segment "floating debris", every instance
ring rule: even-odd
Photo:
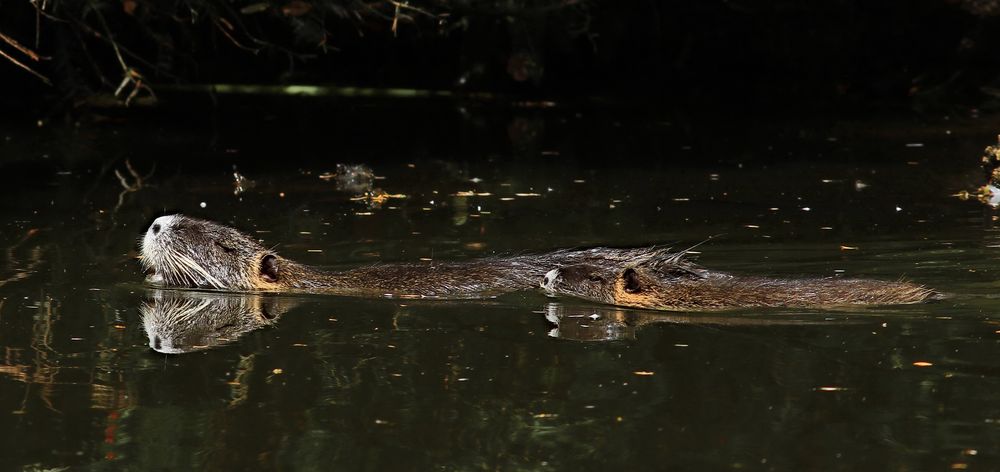
[[[916,361],[912,363],[913,366],[920,367],[928,367],[933,366],[933,363],[925,361]]]
[[[379,208],[390,199],[402,199],[409,198],[404,194],[390,194],[380,189],[376,188],[376,189],[369,190],[360,195],[351,198],[350,201],[361,201],[366,202],[369,208]]]
[[[339,191],[354,193],[362,193],[371,191],[373,187],[373,182],[375,179],[374,171],[368,166],[361,164],[337,164],[335,173],[325,172],[319,175],[320,179],[328,181],[332,180]]]
[[[255,187],[257,182],[249,179],[238,171],[237,166],[233,164],[234,193],[236,197]]]

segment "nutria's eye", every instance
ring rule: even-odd
[[[260,264],[260,275],[265,281],[272,282],[276,282],[278,279],[278,262],[276,256],[270,254],[263,257]]]
[[[600,276],[596,274],[592,274],[588,275],[588,280],[592,282],[598,283],[599,282],[603,282],[603,278]]]
[[[231,253],[235,251],[235,249],[231,247],[227,246],[221,242],[215,240],[215,244],[224,251],[228,253]]]
[[[634,269],[630,268],[625,270],[623,274],[624,286],[624,290],[628,293],[638,293],[642,291],[642,289],[637,272]]]

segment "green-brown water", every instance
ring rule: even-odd
[[[1000,468],[1000,237],[992,210],[950,195],[979,184],[978,154],[996,132],[985,119],[927,125],[908,120],[715,127],[645,120],[532,116],[460,126],[441,118],[401,137],[370,132],[353,140],[300,137],[284,124],[243,129],[225,124],[208,132],[159,126],[84,125],[10,130],[0,137],[5,196],[2,202],[0,297],[0,470],[176,470],[482,470],[737,470],[987,470]],[[276,323],[197,352],[167,356],[153,351],[139,309],[161,295],[143,285],[134,244],[150,220],[165,211],[178,211],[231,224],[257,234],[287,257],[328,266],[425,259],[444,260],[572,246],[672,244],[682,248],[721,234],[700,248],[702,265],[722,271],[782,276],[905,277],[949,294],[945,301],[905,307],[660,314],[603,307],[531,292],[482,301],[444,302],[358,299],[324,296],[264,297],[284,307]],[[358,190],[338,190],[336,163],[367,165],[376,176],[371,187],[399,197],[371,205]],[[141,188],[123,193],[115,170],[133,184],[124,160],[146,177]],[[235,193],[232,166],[254,183]],[[169,296],[205,300],[219,295],[175,291]],[[624,321],[609,328],[599,321],[618,316]]]

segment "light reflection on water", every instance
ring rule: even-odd
[[[900,142],[898,157],[884,155],[885,140],[840,139],[834,147],[821,136],[783,145],[847,157],[851,164],[773,163],[761,157],[773,143],[747,143],[743,166],[729,160],[685,161],[681,144],[663,152],[676,160],[634,169],[574,159],[572,152],[544,142],[521,146],[544,155],[436,159],[416,156],[364,159],[373,175],[358,188],[337,190],[334,162],[303,159],[289,169],[255,167],[250,146],[160,165],[142,187],[124,194],[112,171],[127,173],[124,156],[107,167],[53,152],[60,165],[6,164],[26,172],[3,209],[9,216],[0,232],[0,424],[5,424],[2,468],[102,467],[139,469],[346,468],[541,469],[627,467],[639,468],[912,469],[999,465],[1000,409],[995,400],[1000,382],[996,229],[991,211],[950,197],[978,173],[934,160],[948,143],[911,150]],[[568,246],[674,244],[680,248],[722,233],[700,249],[703,266],[732,272],[785,276],[904,277],[945,292],[948,299],[922,305],[831,310],[761,310],[718,313],[659,313],[617,309],[525,292],[484,301],[430,302],[315,296],[258,296],[155,290],[142,286],[133,243],[151,219],[164,210],[182,210],[252,231],[287,256],[314,264],[337,266],[385,260],[453,259]],[[189,148],[169,143],[150,159]],[[245,185],[234,193],[233,162]],[[141,157],[132,157],[136,168],[149,169]]]

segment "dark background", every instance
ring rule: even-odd
[[[1,104],[33,114],[85,114],[97,96],[112,94],[124,76],[109,38],[120,46],[125,64],[142,74],[161,100],[177,102],[176,85],[233,83],[267,85],[298,84],[448,90],[466,94],[488,93],[492,101],[539,99],[647,108],[698,108],[755,114],[787,109],[848,110],[891,108],[930,110],[994,106],[993,88],[1000,77],[999,7],[991,1],[922,0],[909,2],[854,0],[818,2],[746,0],[736,1],[450,1],[413,2],[397,16],[393,3],[324,0],[280,2],[160,1],[51,1],[40,19],[28,1],[0,1],[0,32],[49,58],[35,63],[4,42],[0,48],[52,80],[52,87],[0,57]]]

